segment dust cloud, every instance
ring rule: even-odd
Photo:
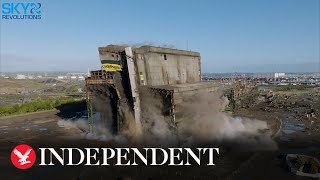
[[[268,132],[268,124],[264,121],[239,117],[235,117],[230,114],[223,112],[228,103],[227,98],[221,95],[223,93],[201,93],[203,94],[198,94],[187,99],[181,104],[177,105],[178,112],[177,113],[178,119],[183,120],[178,125],[179,137],[185,145],[190,145],[205,142],[219,142],[223,143],[227,142],[233,145],[238,144],[238,145],[247,149],[249,147],[253,150],[261,149],[266,150],[273,150],[277,148],[276,142],[272,138],[272,132]]]
[[[182,103],[176,105],[176,120],[177,126],[174,126],[169,116],[164,116],[165,105],[166,103],[161,101],[159,95],[144,92],[143,94],[141,107],[142,111],[142,123],[143,135],[141,138],[145,144],[159,144],[162,146],[168,146],[177,145],[190,146],[198,144],[204,144],[229,143],[234,146],[236,144],[239,148],[244,147],[244,149],[250,148],[252,150],[273,150],[278,148],[275,142],[272,138],[272,132],[268,132],[268,126],[266,122],[258,120],[238,117],[234,117],[224,111],[229,102],[227,98],[222,96],[222,92],[210,93],[200,93],[184,99]]]
[[[130,132],[123,134],[116,135],[115,122],[112,121],[113,116],[115,109],[111,108],[108,108],[109,103],[113,107],[115,107],[112,100],[106,95],[102,93],[100,94],[95,94],[94,99],[92,105],[95,110],[92,118],[93,122],[92,126],[89,125],[87,118],[83,119],[81,118],[65,120],[58,120],[58,126],[68,129],[72,128],[79,129],[83,132],[77,136],[70,136],[65,138],[84,138],[89,140],[108,141],[114,141],[120,144],[125,144],[130,134],[134,134]],[[128,119],[130,118],[130,114],[123,116]],[[129,127],[127,131],[133,128]]]
[[[122,109],[123,116],[127,118],[126,121],[127,122],[126,129],[120,135],[115,135],[112,130],[106,126],[106,120],[101,120],[104,118],[111,118],[110,115],[103,113],[104,115],[97,113],[94,114],[94,126],[93,133],[87,133],[84,138],[105,141],[113,140],[119,143],[137,143],[146,145],[161,146],[190,146],[203,143],[207,144],[226,143],[236,144],[246,149],[257,150],[273,150],[277,148],[276,142],[272,139],[272,134],[268,129],[267,122],[258,120],[238,117],[233,116],[224,111],[226,106],[228,105],[228,101],[226,97],[222,96],[222,93],[201,93],[184,99],[182,103],[176,105],[176,119],[177,127],[172,122],[170,116],[166,114],[167,104],[161,95],[142,90],[141,103],[141,127],[136,128],[134,124],[134,118],[133,113],[127,109]],[[88,132],[89,128],[85,121],[80,120],[74,121],[57,122],[66,127],[77,127]],[[136,129],[141,129],[141,132],[137,132]],[[103,112],[104,108],[99,110]],[[107,101],[104,99],[104,103]]]
[[[167,105],[163,100],[163,96],[162,96],[151,91],[146,89],[142,89],[140,95],[141,93],[141,125],[140,129],[142,129],[140,140],[142,142],[145,144],[158,144],[162,146],[169,146],[177,144],[178,140],[174,130],[176,129],[171,122],[170,116],[165,114],[165,110],[169,108],[164,106]]]
[[[90,140],[107,141],[114,141],[120,144],[125,144],[129,141],[127,141],[127,137],[124,135],[115,135],[111,133],[109,129],[105,128],[102,124],[100,120],[100,113],[96,113],[93,118],[95,119],[95,123],[92,128],[92,132],[90,132],[90,128],[86,119],[63,120],[61,120],[57,122],[59,127],[65,128],[68,129],[80,129],[81,131],[80,135],[64,136],[64,138],[69,139],[77,139],[82,138]]]

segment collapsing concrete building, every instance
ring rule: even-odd
[[[201,92],[215,91],[217,86],[211,83],[201,82],[201,67],[200,54],[196,52],[149,46],[144,46],[137,48],[110,45],[108,46],[99,48],[99,55],[101,63],[101,70],[91,71],[89,76],[86,80],[86,94],[88,109],[89,122],[92,128],[96,118],[100,119],[104,127],[113,133],[117,133],[125,130],[130,122],[143,128],[143,114],[144,109],[140,105],[146,102],[144,97],[151,92],[153,101],[157,101],[162,104],[161,109],[162,114],[169,126],[175,128],[180,120],[178,114],[177,104],[181,103],[185,98]]]

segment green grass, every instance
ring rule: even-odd
[[[62,105],[73,103],[81,102],[84,100],[78,100],[67,98],[63,98],[59,99],[53,99],[39,100],[22,104],[20,105],[16,105],[0,106],[0,117],[3,116],[13,115],[41,111],[45,110],[49,110],[54,109]]]

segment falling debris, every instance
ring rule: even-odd
[[[86,81],[86,93],[90,138],[97,138],[108,140],[120,137],[136,142],[162,145],[191,144],[208,141],[220,141],[224,140],[232,141],[238,137],[238,142],[248,145],[253,145],[265,149],[276,149],[276,145],[271,136],[271,132],[267,132],[268,127],[266,122],[231,116],[223,111],[229,103],[227,99],[223,94],[224,87],[217,83],[201,81],[200,54],[196,52],[148,46],[144,46],[137,48],[110,45],[99,49],[102,70],[92,71]]]
[[[175,112],[176,105],[182,102],[184,98],[200,92],[211,92],[218,89],[218,85],[211,83],[201,82],[200,54],[196,52],[149,46],[143,46],[138,48],[110,45],[108,46],[99,48],[99,52],[102,69],[97,71],[91,71],[90,76],[86,80],[86,94],[88,106],[89,124],[92,130],[96,120],[94,117],[100,119],[105,128],[114,134],[130,132],[138,136],[149,129],[144,129],[145,125],[152,122],[146,121],[150,115],[145,113],[146,111],[142,107],[149,97],[153,96],[153,103],[157,104],[160,109],[154,110],[159,112],[163,118],[156,122],[152,121],[157,124],[161,124],[165,123],[174,130],[177,129],[177,120]]]

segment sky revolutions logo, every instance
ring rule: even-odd
[[[34,149],[30,147],[31,146],[24,144],[22,144],[17,146],[12,150],[11,155],[11,160],[14,166],[19,169],[27,169],[31,167],[35,162],[36,158],[36,155]]]
[[[41,7],[42,7],[41,3],[27,2],[22,2],[10,3],[6,2],[8,3],[2,3],[1,5],[2,19],[6,19],[8,20],[12,19],[17,20],[29,19],[33,20],[37,19],[41,19]]]

